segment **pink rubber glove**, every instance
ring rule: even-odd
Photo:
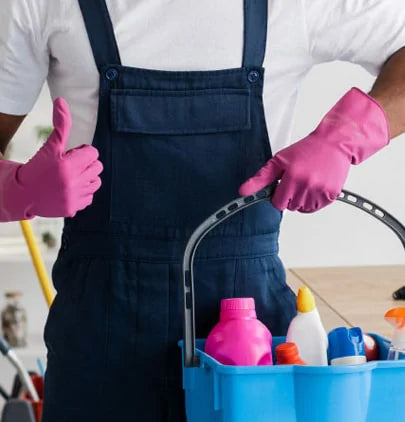
[[[280,180],[272,199],[273,206],[280,210],[288,209],[307,213],[316,211],[334,201],[340,193],[346,180],[351,164],[359,164],[389,143],[390,135],[388,122],[385,112],[377,102],[359,89],[353,88],[341,99],[323,119],[317,129],[304,139],[280,151],[260,169],[256,175],[240,186],[239,193],[243,196],[248,196],[260,190],[274,182]]]
[[[71,217],[92,203],[93,195],[101,186],[101,181],[99,177],[103,167],[98,158],[98,151],[90,145],[85,145],[65,152],[71,128],[71,118],[68,105],[61,97],[54,101],[54,111],[53,118],[54,130],[47,141],[32,159],[28,163],[24,164],[4,160],[0,160],[0,222],[15,221],[31,218],[35,216],[50,217]]]

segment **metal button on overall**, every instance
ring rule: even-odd
[[[260,77],[259,71],[253,70],[248,73],[248,80],[250,83],[254,83],[257,82]]]
[[[118,76],[119,75],[118,71],[115,68],[111,68],[107,70],[105,75],[108,80],[111,81],[115,80]]]

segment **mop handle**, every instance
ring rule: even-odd
[[[193,233],[189,239],[185,249],[182,272],[183,290],[183,325],[184,347],[184,367],[199,367],[199,359],[196,353],[195,318],[195,305],[193,264],[197,248],[205,236],[219,224],[240,211],[259,202],[269,200],[278,184],[276,183],[250,196],[239,198],[229,203],[217,211],[205,220]],[[399,238],[405,248],[405,227],[395,218],[383,209],[372,202],[354,193],[343,190],[338,198],[338,200],[356,207],[374,217],[392,229]]]
[[[32,227],[29,221],[24,220],[19,222],[22,229],[36,272],[46,301],[49,307],[50,307],[54,299],[54,295],[48,275],[45,265],[43,260],[37,243],[35,237]]]

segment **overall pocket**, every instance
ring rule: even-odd
[[[236,196],[239,184],[243,181],[242,162],[246,148],[246,133],[251,128],[250,113],[250,91],[246,89],[209,89],[178,91],[126,89],[111,91],[112,151],[112,183],[111,220],[134,223],[141,229],[157,232],[162,230],[182,228],[193,228],[216,209]]]
[[[238,131],[250,128],[250,113],[249,90],[245,89],[209,89],[178,91],[132,89],[114,89],[111,93],[111,108],[113,127],[116,132],[164,135],[186,135]]]

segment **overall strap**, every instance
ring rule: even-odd
[[[244,0],[244,40],[243,63],[243,67],[262,67],[265,55],[267,35],[268,7],[268,0]]]
[[[88,35],[97,67],[100,70],[103,65],[112,64],[120,65],[121,63],[119,52],[112,24],[106,3],[106,0],[78,0],[81,10]]]

